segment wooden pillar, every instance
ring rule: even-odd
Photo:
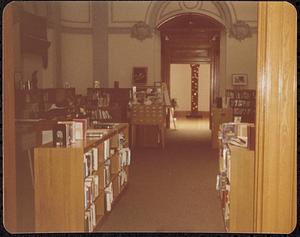
[[[294,230],[296,223],[296,106],[296,27],[297,13],[295,8],[289,2],[259,2],[258,35],[258,54],[257,95],[256,136],[255,173],[254,227],[256,232],[273,233],[289,233]]]
[[[4,53],[4,73],[3,77],[4,83],[4,92],[3,90],[4,98],[4,123],[3,127],[4,131],[4,152],[3,163],[4,167],[3,174],[4,181],[3,192],[3,206],[4,210],[3,223],[7,231],[12,232],[17,232],[17,220],[16,197],[16,164],[15,141],[15,112],[14,89],[14,67],[15,63],[14,52],[15,48],[14,41],[14,33],[13,14],[14,4],[10,3],[5,8],[3,13]]]

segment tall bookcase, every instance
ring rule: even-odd
[[[35,201],[35,232],[92,232],[101,222],[104,216],[110,212],[113,205],[128,183],[130,159],[130,151],[128,147],[128,124],[120,124],[113,129],[106,129],[107,133],[101,139],[83,140],[77,142],[67,147],[54,147],[50,144],[40,147],[34,149],[34,179]]]
[[[226,92],[226,97],[227,101],[229,104],[233,109],[233,116],[241,116],[241,122],[246,122],[253,123],[255,122],[256,100],[256,90],[245,89],[241,90],[237,90],[227,89]]]

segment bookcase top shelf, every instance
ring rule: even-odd
[[[87,139],[75,141],[75,143],[73,143],[67,146],[53,146],[53,142],[45,144],[37,148],[43,148],[47,149],[51,148],[56,149],[71,149],[69,148],[76,149],[83,149],[84,151],[85,152],[91,149],[92,148],[97,146],[104,141],[119,133],[128,127],[128,124],[126,123],[119,123],[115,125],[114,128],[102,129],[98,129],[100,130],[107,133],[104,133],[102,137],[91,139],[87,138]]]

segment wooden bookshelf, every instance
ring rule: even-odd
[[[218,134],[220,126],[222,123],[231,122],[233,121],[233,112],[232,108],[218,108],[212,107],[211,112],[212,123],[211,128],[211,142],[212,148],[219,148],[219,143]]]
[[[97,120],[105,122],[128,122],[127,109],[128,111],[128,105],[130,98],[130,92],[131,88],[87,88],[87,104],[86,106],[88,111],[94,112],[94,115],[90,118]],[[95,113],[100,110],[108,111],[109,115],[110,113],[111,118],[105,118],[98,116]],[[106,101],[106,94],[109,98],[109,101]],[[102,100],[99,104],[98,100]],[[100,103],[103,102],[105,103]]]
[[[128,143],[128,124],[118,124],[114,129],[106,129],[108,133],[101,138],[90,140],[78,141],[67,147],[53,147],[51,143],[34,149],[34,164],[35,216],[35,232],[92,232],[96,227],[110,211],[106,200],[110,197],[107,193],[110,185],[112,188],[112,205],[128,184],[128,173],[129,167],[128,147],[124,146]],[[94,225],[90,229],[85,219],[86,213],[94,206],[95,209],[95,221]],[[97,165],[85,165],[90,163],[94,164],[96,158]],[[108,167],[109,172],[106,174],[105,168]],[[104,149],[110,153],[105,155]],[[86,188],[88,185],[92,189]],[[92,198],[88,198],[90,193]],[[93,167],[88,170],[87,167]]]
[[[16,89],[15,94],[16,95],[15,102],[15,106],[16,118],[29,118],[33,119],[38,118],[48,118],[49,116],[47,110],[52,104],[56,104],[62,106],[66,106],[67,99],[71,98],[75,98],[75,88],[43,88],[45,89],[40,89],[24,90]]]
[[[232,233],[250,233],[254,232],[254,155],[255,151],[251,150],[246,147],[241,147],[233,145],[229,143],[222,143],[222,147],[220,148],[219,163],[219,173],[217,181],[217,188],[221,203],[226,231]]]
[[[230,89],[226,90],[226,98],[228,102],[230,107],[233,108],[233,116],[240,116],[241,118],[241,122],[247,122],[254,123],[255,121],[256,96],[256,92],[257,91],[248,89],[240,90],[228,90]]]

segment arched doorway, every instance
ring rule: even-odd
[[[220,41],[221,33],[224,29],[223,25],[211,17],[200,14],[193,13],[179,14],[169,19],[157,26],[157,28],[160,32],[161,40],[161,78],[167,85],[170,92],[170,65],[175,63],[188,64],[193,64],[210,63],[210,89],[209,108],[214,104],[219,94],[219,79],[220,57]],[[193,93],[191,99],[193,99]]]

